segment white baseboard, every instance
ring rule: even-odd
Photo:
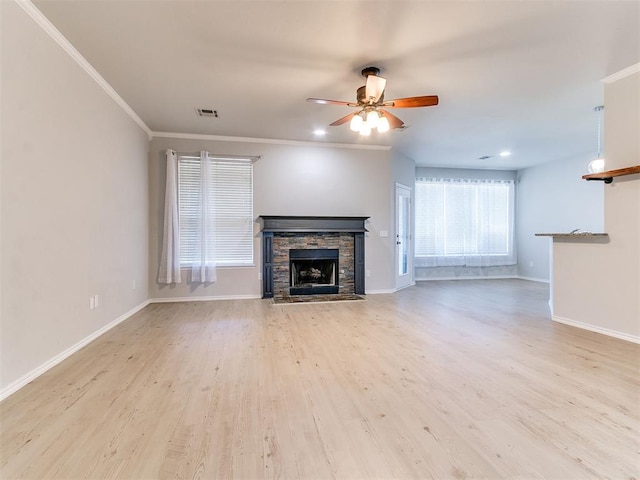
[[[533,277],[528,277],[516,275],[494,275],[492,276],[466,276],[450,277],[421,277],[414,279],[417,281],[438,281],[461,280],[485,280],[508,279],[520,279],[530,281],[545,283],[549,284],[549,280],[542,279]]]
[[[369,294],[373,295],[378,294],[385,294],[394,293],[398,291],[400,289],[392,288],[394,289],[390,289],[370,290],[365,290],[365,294],[369,295]]]
[[[492,276],[479,276],[475,277],[471,276],[445,277],[421,277],[414,279],[417,281],[428,281],[461,280],[486,280],[505,279],[509,279],[518,278],[517,276],[509,275],[496,275]]]
[[[640,336],[637,336],[589,324],[581,322],[558,316],[552,315],[552,320],[556,322],[598,333],[613,337],[638,344],[640,344]]]
[[[148,303],[165,303],[188,302],[213,301],[222,300],[232,300],[255,299],[260,299],[263,297],[258,294],[249,294],[245,295],[230,295],[208,296],[180,297],[154,298],[150,299]]]
[[[534,277],[522,276],[519,275],[514,277],[519,279],[536,282],[549,284],[551,280]]]
[[[65,350],[39,366],[25,375],[8,385],[0,391],[0,402],[6,398],[70,356],[94,340],[119,324],[147,306],[151,302],[147,300],[122,315]]]

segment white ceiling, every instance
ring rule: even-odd
[[[153,131],[310,141],[318,141],[312,132],[353,111],[348,107],[311,104],[304,100],[308,97],[355,101],[355,90],[364,83],[359,70],[368,65],[379,66],[387,80],[386,99],[437,94],[441,103],[435,107],[393,110],[410,128],[362,138],[344,126],[327,128],[323,142],[391,145],[421,165],[515,169],[583,154],[587,163],[596,155],[597,115],[592,109],[603,102],[602,78],[640,61],[640,1],[397,1],[296,1],[33,0],[35,4],[126,101]],[[218,119],[197,117],[195,108],[217,109]],[[505,148],[514,154],[502,159],[497,154]],[[487,160],[477,160],[484,155],[495,156]]]

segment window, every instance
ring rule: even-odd
[[[180,266],[190,266],[199,259],[199,251],[201,242],[213,243],[212,258],[205,259],[219,266],[232,265],[253,265],[253,167],[251,158],[233,158],[206,156],[207,164],[202,166],[200,156],[178,154],[178,196],[180,227]],[[203,232],[199,233],[198,226],[204,211],[206,220]]]
[[[417,179],[416,184],[416,221],[415,244],[416,266],[428,267],[435,266],[483,266],[512,265],[516,263],[513,245],[513,232],[514,184],[512,180],[470,180],[436,179]]]

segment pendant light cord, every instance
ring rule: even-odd
[[[602,111],[605,107],[601,105],[593,108],[597,112],[598,116],[597,138],[597,158],[601,158],[601,125]]]
[[[598,134],[597,153],[598,158],[602,157],[601,156],[601,115],[599,112],[598,119]]]

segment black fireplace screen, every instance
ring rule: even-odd
[[[328,285],[336,285],[336,260],[321,260],[301,260],[291,261],[291,281],[290,283],[292,287],[305,286]]]
[[[339,249],[292,249],[289,251],[290,269],[290,288],[291,294],[304,294],[319,293],[320,289],[323,293],[337,293],[338,289],[338,267]]]

